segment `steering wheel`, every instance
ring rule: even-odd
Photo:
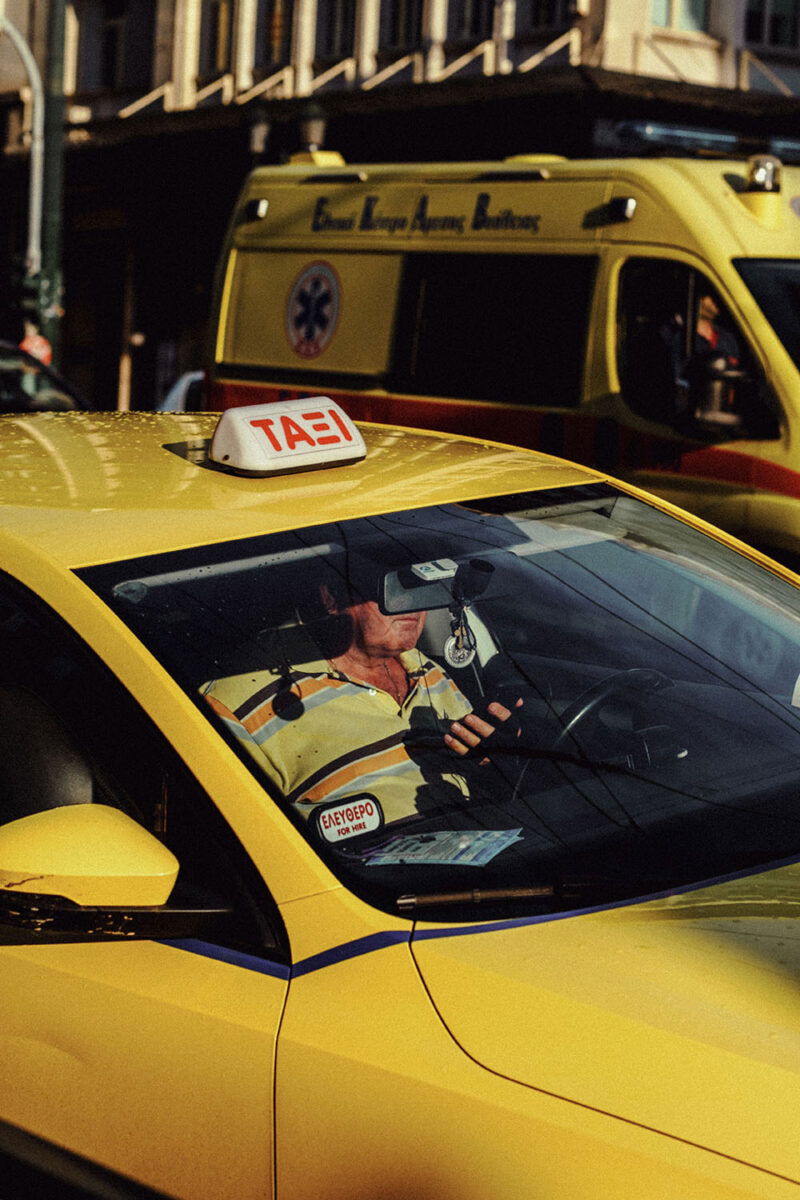
[[[642,696],[654,693],[672,685],[672,680],[657,670],[645,668],[634,668],[616,672],[588,688],[575,699],[560,716],[562,727],[551,748],[561,753],[577,740],[580,729],[595,718],[603,706],[612,698],[623,697],[631,698],[632,693]]]

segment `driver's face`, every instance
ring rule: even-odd
[[[713,297],[708,294],[701,295],[699,306],[699,318],[714,321],[720,316],[720,310]]]
[[[347,610],[352,618],[354,626],[354,646],[370,656],[389,657],[414,648],[424,627],[427,613],[422,612],[388,615],[381,612],[376,601],[368,601],[350,605]]]

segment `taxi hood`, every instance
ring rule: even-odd
[[[607,910],[444,929],[418,925],[413,942],[414,955],[439,1016],[462,1049],[485,1068],[529,1086],[800,1182],[800,1003],[800,865],[795,865],[677,895]]]

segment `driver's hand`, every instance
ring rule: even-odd
[[[448,733],[444,735],[444,740],[449,749],[461,757],[471,754],[494,734],[498,727],[511,718],[513,711],[497,701],[488,704],[484,717],[473,712],[458,721],[453,722]],[[515,709],[520,709],[524,701],[517,699]],[[488,757],[481,759],[482,764],[490,761]],[[520,731],[518,727],[515,735],[519,736]]]

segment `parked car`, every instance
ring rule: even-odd
[[[28,412],[87,410],[92,406],[59,373],[36,357],[10,342],[0,340],[0,415]]]
[[[184,373],[173,383],[164,396],[155,406],[155,411],[168,412],[175,412],[196,411],[202,409],[201,396],[201,391],[205,374],[201,369]]]
[[[800,1185],[800,1012],[797,995],[800,864],[800,578],[695,518],[605,474],[528,450],[432,432],[353,424],[334,403],[318,397],[212,414],[35,414],[0,426],[0,1117],[28,1133],[180,1200],[372,1200],[376,1197],[476,1200],[789,1200]]]

